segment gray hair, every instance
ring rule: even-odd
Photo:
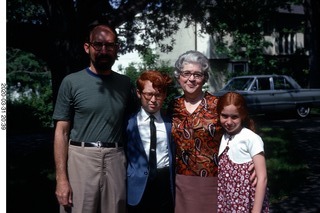
[[[188,51],[179,56],[178,60],[175,62],[175,66],[174,75],[176,79],[178,79],[180,75],[182,69],[184,65],[184,63],[187,63],[200,64],[201,68],[201,71],[204,75],[204,82],[206,82],[208,80],[209,76],[209,69],[210,71],[209,61],[206,56],[204,56],[201,52],[190,50],[192,51]]]

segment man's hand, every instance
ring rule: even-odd
[[[57,181],[56,192],[56,196],[60,205],[65,206],[72,206],[72,193],[73,195],[72,189],[68,181],[59,181],[58,183]]]
[[[248,169],[251,174],[250,176],[250,180],[252,184],[253,187],[255,187],[257,183],[257,178],[254,166],[254,164],[252,164],[248,167],[250,168]]]

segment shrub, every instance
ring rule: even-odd
[[[29,132],[50,127],[52,127],[52,120],[51,118],[53,109],[52,102],[51,75],[45,63],[39,59],[36,58],[33,54],[17,49],[7,48],[7,120],[8,132]]]

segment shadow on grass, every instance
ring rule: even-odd
[[[58,207],[54,192],[55,192],[55,183],[53,175],[54,170],[52,132],[47,132],[39,134],[22,134],[8,135],[7,140],[7,213],[28,212],[39,212],[54,213],[58,212]]]
[[[276,203],[286,198],[295,190],[304,183],[308,175],[308,168],[307,163],[297,144],[297,139],[293,136],[292,132],[294,129],[287,126],[277,126],[270,120],[259,120],[258,132],[264,142],[267,163],[268,181],[268,186],[270,194],[270,203]]]
[[[7,140],[7,212],[11,213],[22,212],[40,212],[53,213],[58,212],[58,207],[54,192],[55,192],[55,183],[53,175],[54,170],[53,153],[53,141],[52,132],[49,131],[42,134],[18,134],[8,135]],[[268,174],[268,186],[270,190],[271,205],[279,203],[283,206],[281,201],[291,196],[294,191],[300,188],[304,183],[311,169],[307,165],[306,160],[320,162],[317,160],[312,160],[314,156],[319,156],[317,149],[312,146],[306,149],[309,144],[315,144],[313,139],[318,137],[313,134],[300,134],[306,130],[301,130],[301,127],[309,128],[319,125],[311,121],[301,121],[297,120],[288,123],[284,122],[279,123],[268,118],[263,117],[256,120],[258,133],[264,141],[266,154]],[[297,135],[309,142],[299,144]],[[314,188],[308,188],[306,195],[310,195],[310,192],[315,191]],[[290,205],[290,207],[297,206],[297,203]],[[299,196],[298,204],[302,203]],[[301,195],[307,199],[311,197]],[[289,212],[280,210],[275,212]]]

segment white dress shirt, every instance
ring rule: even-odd
[[[155,117],[155,122],[157,138],[157,146],[156,150],[157,160],[157,169],[169,166],[168,142],[167,133],[164,122],[161,116],[159,110],[157,113],[153,114]],[[150,114],[146,112],[142,107],[141,109],[138,113],[137,118],[137,122],[140,135],[147,157],[149,158],[150,140],[150,120],[149,116]]]

